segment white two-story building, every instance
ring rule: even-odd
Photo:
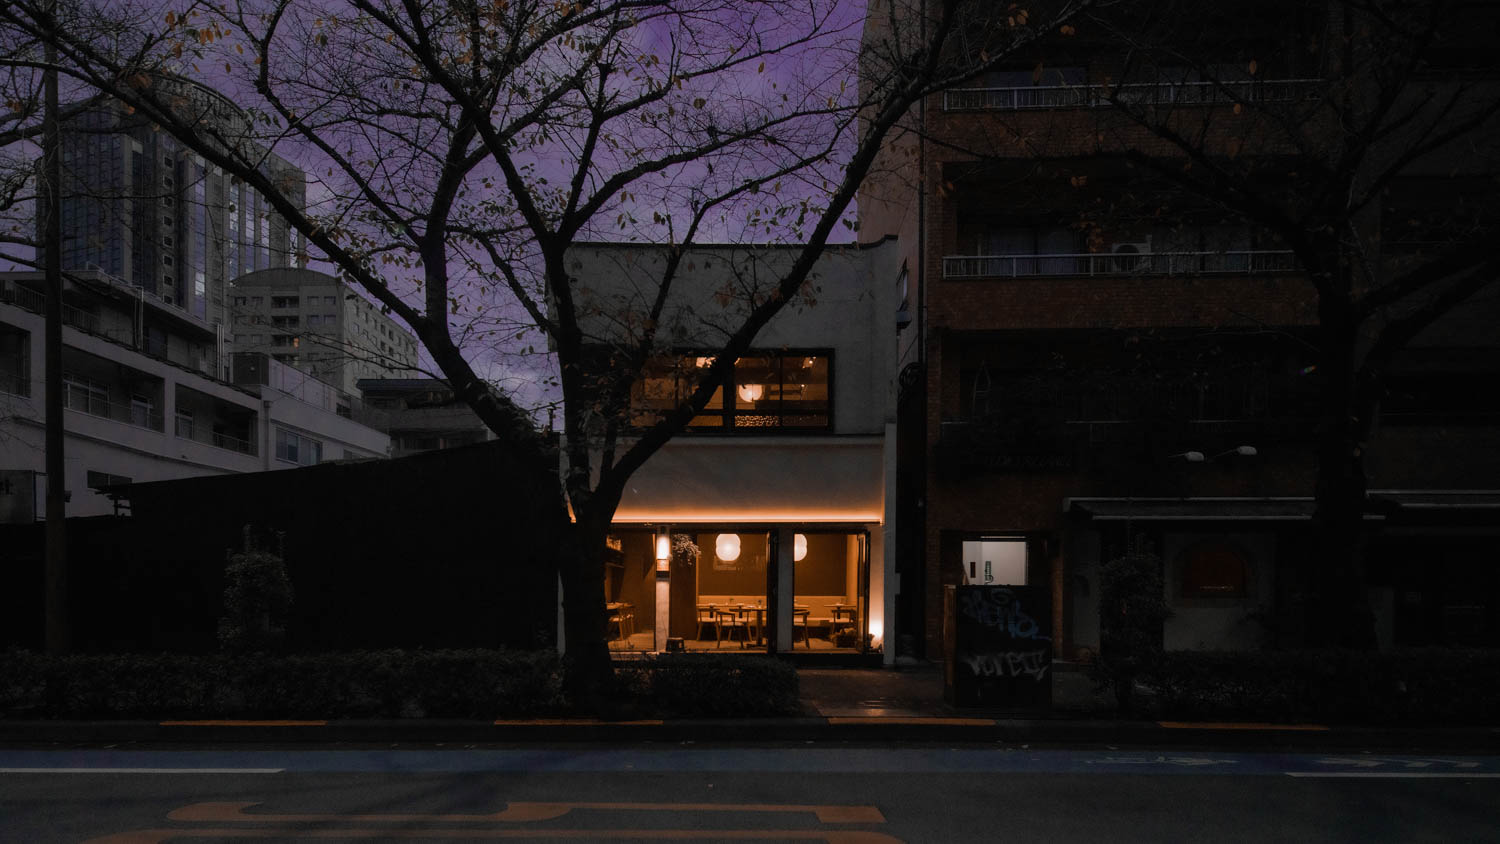
[[[896,650],[884,643],[898,588],[894,572],[895,334],[899,270],[893,241],[862,247],[830,247],[819,259],[805,289],[765,327],[708,407],[632,476],[616,514],[615,559],[607,568],[605,587],[616,650],[665,650],[680,638],[687,649],[765,649],[771,641],[782,652],[882,653],[889,664]],[[655,347],[662,350],[632,390],[632,420],[645,426],[678,404],[759,291],[768,290],[798,253],[795,246],[695,246],[683,261],[662,319]],[[664,246],[590,243],[569,251],[576,300],[588,341],[606,347],[638,324],[633,316],[647,313],[668,254]],[[680,555],[670,563],[669,586],[659,586],[657,537],[691,541],[699,549],[696,564],[685,565]]]
[[[221,328],[134,286],[100,272],[72,273],[65,284],[62,328],[66,485],[69,515],[85,516],[112,513],[113,502],[91,490],[112,484],[283,468],[334,459],[384,457],[389,452],[389,437],[352,420],[352,399],[331,386],[261,355],[229,356]],[[42,517],[45,499],[44,324],[45,297],[41,273],[0,274],[0,474],[0,521],[23,522]]]

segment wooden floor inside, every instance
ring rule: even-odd
[[[685,650],[692,652],[719,652],[723,653],[744,652],[749,653],[766,651],[765,643],[757,643],[752,637],[748,642],[740,638],[717,642],[713,639],[684,639]],[[654,650],[654,633],[649,631],[635,633],[622,639],[616,639],[609,642],[609,650],[628,652],[650,652]],[[856,653],[853,647],[836,647],[827,639],[814,636],[804,641],[799,633],[791,650],[795,652]]]

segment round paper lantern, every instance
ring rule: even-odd
[[[741,547],[740,537],[736,534],[718,534],[715,543],[715,548],[718,558],[725,561],[733,561],[737,559],[740,553]]]

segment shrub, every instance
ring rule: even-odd
[[[154,718],[191,717],[301,717],[305,718],[418,717],[487,718],[559,712],[562,708],[556,656],[552,654],[478,650],[425,652],[400,650],[279,656],[266,654],[228,655],[76,655],[57,658],[16,650],[0,655],[0,711],[14,716]]]
[[[1137,677],[1157,660],[1163,651],[1162,624],[1172,614],[1165,601],[1160,558],[1138,541],[1122,556],[1106,563],[1101,570],[1100,596],[1101,648],[1095,670],[1113,687],[1120,710],[1129,714],[1135,706],[1133,693]]]
[[[1244,720],[1282,722],[1305,721],[1348,724],[1472,724],[1500,722],[1500,713],[1493,702],[1500,698],[1500,651],[1431,648],[1384,652],[1326,650],[1241,652],[1172,652],[1164,654],[1139,679],[1154,690],[1153,713],[1157,717],[1188,720]]]
[[[19,650],[0,653],[0,716],[64,718],[108,717],[119,718],[404,718],[421,717],[482,719],[559,714],[569,711],[561,690],[559,661],[554,653],[483,650],[419,651],[390,650],[325,654],[81,655],[54,657]],[[799,708],[796,669],[774,659],[740,655],[675,655],[621,664],[617,670],[621,708],[644,715],[729,717],[795,714]]]
[[[732,717],[790,715],[800,712],[798,679],[795,669],[789,664],[772,658],[741,655],[696,654],[675,654],[637,661],[620,666],[617,671],[623,693],[638,698],[646,708],[659,715],[682,717]]]
[[[284,640],[286,621],[292,605],[293,591],[281,556],[252,549],[230,555],[225,571],[225,587],[223,597],[224,616],[219,621],[218,637],[222,650],[231,653],[248,653],[279,650]]]

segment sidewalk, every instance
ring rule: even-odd
[[[896,670],[880,669],[825,669],[803,668],[798,670],[802,699],[811,714],[836,717],[890,717],[953,716],[965,714],[948,705],[943,698],[943,679],[940,665],[921,664]],[[1047,715],[1030,714],[1021,717],[1054,718],[1110,717],[1114,704],[1107,694],[1097,689],[1088,674],[1081,667],[1054,662],[1052,712]]]
[[[1063,665],[1055,676],[1053,710],[1046,714],[958,710],[943,702],[941,670],[936,666],[923,665],[904,669],[799,669],[804,713],[798,717],[611,721],[587,718],[552,718],[486,721],[424,719],[275,721],[28,721],[0,719],[0,744],[180,743],[365,744],[426,743],[499,744],[513,743],[774,742],[844,742],[865,744],[895,742],[998,743],[1015,746],[1198,747],[1276,750],[1345,749],[1500,753],[1500,727],[1359,727],[1313,724],[1181,723],[1118,719],[1085,673]]]

